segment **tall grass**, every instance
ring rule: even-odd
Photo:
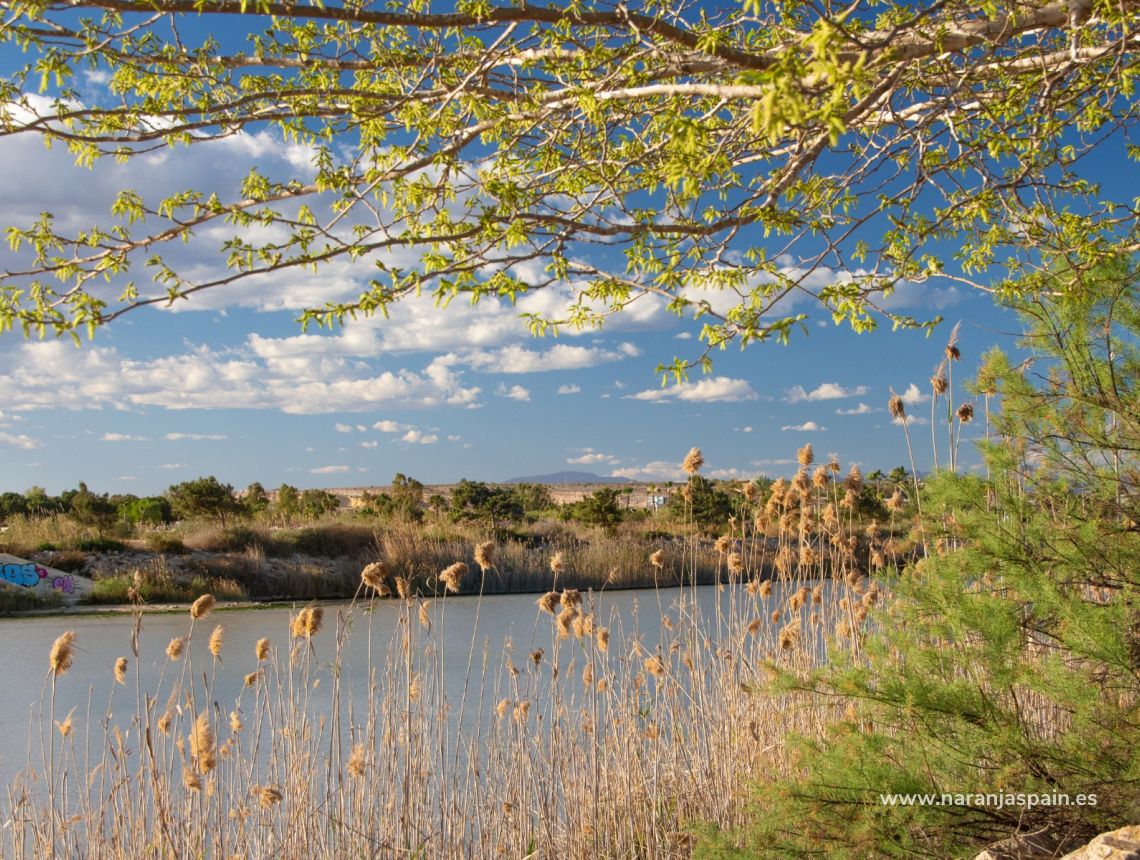
[[[842,703],[810,693],[777,693],[769,684],[776,667],[810,672],[834,649],[858,650],[868,609],[880,595],[863,570],[867,558],[889,563],[883,535],[854,540],[844,489],[827,467],[813,479],[806,471],[765,501],[745,495],[732,529],[710,551],[691,544],[637,557],[598,536],[585,545],[524,551],[518,543],[497,547],[486,571],[472,563],[463,584],[469,591],[557,583],[535,607],[535,623],[548,631],[548,647],[533,653],[486,652],[473,637],[468,654],[444,652],[449,598],[438,573],[455,561],[475,561],[474,546],[440,538],[412,549],[413,532],[387,531],[377,546],[381,559],[349,603],[336,608],[311,606],[294,615],[289,631],[268,630],[254,654],[229,653],[197,603],[179,645],[149,641],[136,613],[127,663],[109,667],[102,683],[83,667],[96,696],[88,714],[69,718],[66,731],[49,708],[40,724],[35,760],[8,792],[3,856],[162,857],[683,857],[691,853],[696,821],[737,826],[750,808],[741,786],[785,773],[794,766],[784,742],[790,731],[818,737],[841,713]],[[575,571],[604,559],[615,569],[611,584],[649,581],[696,582],[694,559],[702,558],[723,583],[713,610],[703,609],[695,588],[649,591],[654,621],[617,622],[598,613],[598,592],[574,589]],[[344,671],[347,648],[367,649],[369,667],[363,695]],[[375,625],[374,600],[396,593],[399,622],[384,632]],[[167,648],[160,681],[145,690],[137,665]],[[219,701],[218,687],[227,674],[245,676],[236,701]],[[457,660],[467,668],[461,691],[446,682],[449,665]],[[77,681],[63,672],[52,672],[50,686]]]

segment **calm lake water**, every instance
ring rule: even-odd
[[[89,728],[96,744],[99,722],[111,711],[121,723],[135,710],[133,671],[127,688],[114,683],[113,666],[117,657],[131,656],[132,617],[126,614],[0,619],[0,637],[7,665],[0,698],[0,786],[5,786],[28,765],[29,748],[38,762],[41,732],[46,728],[48,655],[55,638],[67,629],[76,632],[74,667],[58,678],[55,711],[57,721],[72,713],[79,737]],[[449,703],[463,698],[465,685],[493,685],[505,661],[524,664],[532,651],[541,647],[549,655],[556,646],[551,616],[538,612],[535,594],[435,599],[426,609],[443,663],[444,692]],[[164,650],[171,638],[187,636],[190,626],[189,612],[143,615],[139,668],[143,691],[157,689],[161,675],[191,666],[201,690],[203,673],[215,672],[214,697],[225,714],[242,688],[244,674],[255,669],[254,644],[264,636],[287,648],[290,609],[280,608],[216,611],[196,625],[189,662],[169,663]],[[739,588],[706,586],[695,589],[610,591],[589,596],[599,624],[609,626],[616,642],[630,643],[635,638],[650,652],[659,644],[663,615],[676,622],[680,613],[697,614],[701,629],[712,637],[734,601],[750,601]],[[373,664],[398,658],[394,643],[404,609],[401,601],[377,601],[369,612],[364,605],[325,604],[325,624],[313,640],[315,660],[327,662],[335,657],[338,617],[351,620],[342,661],[343,678],[355,701],[367,694],[370,646]],[[225,630],[221,667],[213,667],[206,640],[217,623]],[[495,689],[467,690],[467,700],[483,700],[484,709],[496,702]],[[464,722],[479,717],[468,707]]]

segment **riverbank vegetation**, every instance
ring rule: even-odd
[[[837,566],[835,554],[847,545],[866,570],[876,555],[913,553],[913,477],[902,467],[865,476],[832,460],[788,480],[712,481],[695,474],[684,486],[638,489],[638,500],[653,496],[666,502],[653,510],[633,504],[633,488],[603,486],[570,503],[557,505],[546,487],[531,484],[495,485],[464,480],[449,488],[448,496],[426,493],[423,484],[400,473],[386,491],[365,492],[353,508],[342,506],[332,493],[283,487],[268,494],[256,483],[240,494],[212,477],[173,485],[164,497],[98,496],[85,486],[53,498],[34,488],[22,495],[8,493],[0,550],[95,579],[88,603],[127,603],[130,591],[148,602],[184,602],[207,590],[222,600],[348,598],[355,593],[360,567],[379,556],[424,592],[440,590],[434,574],[457,559],[474,566],[473,547],[489,540],[497,545],[499,561],[491,578],[460,583],[463,592],[543,591],[555,585],[577,588],[650,587],[726,581],[729,577],[723,538],[727,533],[742,541],[768,574],[788,565],[786,548],[799,539],[795,512],[809,508],[822,524],[810,539],[820,576]],[[645,558],[660,549],[661,564],[646,565]],[[809,445],[800,454],[801,462],[813,462]],[[552,577],[551,566],[557,556],[559,573]]]

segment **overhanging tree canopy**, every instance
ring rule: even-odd
[[[192,189],[154,200],[142,189],[122,189],[103,223],[69,234],[48,215],[9,232],[14,258],[0,280],[0,323],[42,333],[98,326],[139,305],[168,302],[290,267],[353,259],[362,267],[360,298],[311,309],[305,322],[332,323],[426,289],[441,299],[506,297],[559,284],[574,288],[565,315],[528,320],[539,334],[553,325],[596,325],[645,295],[663,296],[673,311],[704,317],[708,347],[786,336],[804,315],[793,299],[805,293],[856,328],[927,323],[894,313],[883,299],[901,282],[950,280],[989,290],[1040,288],[1039,272],[1072,283],[1098,259],[1140,247],[1135,186],[1096,183],[1107,158],[1118,180],[1140,153],[1126,138],[1138,112],[1133,90],[1140,39],[1140,2],[880,2],[711,5],[575,2],[564,7],[463,0],[443,12],[414,1],[299,5],[248,0],[72,0],[62,3],[4,1],[0,34],[28,60],[2,82],[0,129],[67,145],[82,164],[107,156],[127,160],[161,145],[196,144],[271,126],[312,150],[312,168],[272,177],[253,169],[236,189]],[[196,278],[171,260],[166,247],[219,224],[229,225],[224,275]],[[109,76],[106,94],[83,101],[70,86],[89,67]]]

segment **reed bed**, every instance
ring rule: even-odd
[[[96,685],[88,714],[56,714],[56,685],[69,683],[84,657],[66,631],[51,652],[39,727],[27,771],[8,788],[2,840],[4,857],[164,858],[533,857],[685,857],[691,853],[698,821],[730,828],[745,821],[750,801],[746,786],[786,774],[793,765],[784,741],[791,732],[818,738],[843,713],[843,701],[810,693],[779,693],[770,682],[779,668],[808,673],[837,649],[858,652],[869,612],[883,593],[867,569],[888,567],[901,549],[887,528],[851,536],[858,470],[838,478],[838,463],[811,470],[810,448],[794,481],[779,482],[765,501],[745,490],[740,515],[707,556],[695,537],[627,562],[645,580],[684,586],[645,593],[657,605],[652,630],[638,618],[608,618],[599,610],[601,590],[574,589],[574,570],[584,563],[573,547],[533,551],[529,560],[486,541],[459,547],[445,541],[419,550],[412,567],[398,533],[389,532],[376,560],[362,571],[355,599],[339,607],[310,605],[293,614],[288,630],[267,630],[252,654],[227,653],[224,630],[211,622],[212,597],[204,596],[192,606],[185,636],[168,643],[148,641],[137,613],[125,653]],[[549,590],[537,601],[534,621],[549,644],[532,652],[487,651],[474,636],[463,653],[445,649],[449,595],[460,589],[487,594],[512,573],[526,571]],[[145,689],[137,666],[159,650],[167,654],[158,684]],[[699,562],[713,566],[720,590],[711,604],[692,573]],[[345,673],[346,649],[368,649],[366,679]],[[377,601],[396,601],[398,623],[375,624]],[[222,695],[222,678],[243,678],[237,698]],[[458,688],[446,670],[456,659],[466,666]],[[494,597],[479,596],[479,611],[493,612]]]

